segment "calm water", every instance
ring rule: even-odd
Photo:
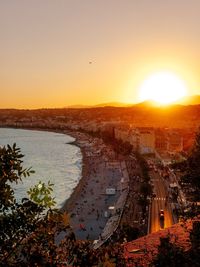
[[[82,158],[81,152],[79,148],[73,145],[67,144],[69,142],[74,141],[74,138],[63,134],[49,132],[15,129],[0,128],[0,146],[16,143],[17,147],[21,148],[21,152],[25,155],[23,165],[25,167],[31,167],[36,172],[29,177],[23,179],[23,183],[19,183],[18,185],[14,185],[17,199],[27,196],[26,191],[40,180],[44,182],[51,181],[54,185],[54,195],[57,203],[57,207],[61,207],[65,201],[70,195],[80,179]]]

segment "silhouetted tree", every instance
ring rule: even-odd
[[[200,193],[200,130],[199,130],[196,135],[196,137],[194,145],[190,155],[189,156],[187,160],[187,170],[183,180],[190,182],[195,189],[196,191],[194,195],[195,195],[195,200],[199,200],[200,198],[199,191]]]
[[[192,265],[190,265],[195,267],[200,265],[198,265],[200,262],[200,221],[194,221],[192,230],[190,234],[191,245],[192,245],[191,249],[189,253]]]
[[[13,183],[18,183],[22,178],[30,175],[33,171],[30,169],[23,169],[22,164],[23,155],[21,153],[14,143],[13,147],[9,146],[5,147],[0,147],[0,266],[32,266],[35,264],[39,264],[39,266],[44,266],[50,261],[55,262],[56,257],[54,257],[55,251],[55,245],[54,240],[56,232],[67,227],[65,226],[62,219],[63,215],[57,210],[51,208],[54,206],[55,202],[51,196],[52,184],[45,185],[45,184],[41,182],[36,186],[30,189],[29,192],[30,198],[23,198],[21,202],[16,200],[12,186]]]
[[[96,266],[100,263],[105,264],[104,266],[125,266],[123,255],[123,251],[120,244],[112,244],[94,251],[89,241],[77,241],[73,232],[69,225],[68,214],[53,208],[55,201],[51,196],[52,186],[50,182],[47,184],[40,182],[28,191],[29,197],[17,202],[12,187],[12,183],[17,183],[24,177],[28,176],[32,173],[32,169],[23,169],[22,164],[23,155],[14,143],[13,147],[9,146],[5,147],[0,147],[0,267],[31,267],[35,266],[54,267],[72,266],[77,267],[89,267]],[[60,232],[65,235],[61,242],[58,242],[57,236]]]
[[[160,238],[160,244],[158,248],[158,253],[156,257],[153,262],[153,266],[158,267],[167,267],[188,266],[186,262],[185,255],[182,249],[176,246],[175,244],[171,243],[170,242],[170,238],[168,237],[163,237],[165,238]]]

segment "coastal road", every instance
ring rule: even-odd
[[[152,201],[151,209],[150,214],[150,233],[152,233],[165,228],[170,227],[173,223],[172,216],[172,212],[170,206],[168,202],[168,193],[165,187],[163,179],[160,177],[159,173],[152,170],[150,173],[152,180],[154,188],[154,192],[156,195]],[[164,221],[160,220],[160,209],[164,210]]]

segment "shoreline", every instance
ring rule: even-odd
[[[49,129],[25,127],[15,128],[16,129],[21,129],[53,132],[68,135],[75,139],[67,144],[79,146],[82,156],[82,168],[80,178],[77,184],[73,189],[69,197],[62,203],[64,203],[60,209],[67,212],[69,216],[69,223],[75,234],[77,239],[86,240],[98,240],[97,246],[101,245],[115,232],[119,225],[124,208],[127,199],[129,187],[129,176],[126,170],[126,165],[124,159],[120,159],[110,146],[105,144],[100,138],[95,138],[85,133],[66,129]],[[112,195],[108,195],[105,191],[109,188],[114,188],[116,194]],[[126,180],[126,183],[121,184],[122,178]]]
[[[77,184],[73,190],[71,194],[68,199],[66,199],[61,209],[62,210],[69,212],[69,210],[70,210],[74,207],[76,200],[78,196],[82,190],[85,182],[85,178],[87,170],[87,164],[85,152],[83,146],[82,148],[78,142],[77,138],[74,136],[71,135],[73,134],[63,133],[70,136],[76,139],[75,140],[75,141],[70,142],[72,143],[67,143],[73,145],[74,145],[80,148],[80,149],[82,156],[82,166],[80,178]]]
[[[62,202],[64,203],[60,209],[60,210],[69,212],[74,206],[77,198],[82,190],[84,185],[86,181],[87,167],[88,163],[86,159],[86,155],[84,147],[80,145],[79,141],[81,141],[80,135],[80,131],[75,131],[64,129],[59,129],[43,128],[35,127],[37,128],[27,127],[16,127],[12,126],[14,127],[2,127],[0,128],[28,130],[36,131],[40,131],[54,133],[58,133],[62,134],[67,135],[75,139],[74,141],[71,141],[66,144],[76,146],[80,149],[82,156],[82,168],[77,185],[73,188],[71,193],[69,197]],[[83,135],[87,135],[82,133],[81,133]]]
[[[80,186],[78,185],[82,183],[81,181],[83,176],[83,173],[84,159],[85,155],[84,148],[81,147],[78,142],[79,141],[77,135],[78,132],[72,132],[65,129],[66,130],[56,129],[52,129],[44,128],[46,129],[40,128],[22,127],[16,127],[12,126],[14,127],[0,127],[3,128],[8,129],[25,130],[38,131],[45,132],[62,134],[67,135],[75,139],[75,140],[67,142],[66,144],[76,146],[80,149],[82,157],[81,164],[81,172],[79,177],[76,177],[79,179],[77,185],[73,188],[71,193],[68,198],[64,200],[62,205],[59,209],[65,211],[69,205],[66,203],[71,202],[69,203],[73,202],[70,200],[72,196],[74,202],[74,198],[77,197],[77,193],[74,191],[77,191]]]

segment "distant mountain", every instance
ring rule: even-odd
[[[113,102],[103,103],[95,105],[82,105],[80,104],[67,106],[66,108],[76,108],[74,109],[88,108],[107,107],[131,107],[135,106],[147,108],[152,107],[162,107],[164,106],[160,104],[155,101],[151,100],[145,100],[145,101],[133,104],[129,104],[120,102]],[[184,97],[177,101],[172,103],[172,105],[200,105],[200,95],[194,95],[192,96],[188,96]]]
[[[78,104],[76,105],[71,105],[64,107],[66,108],[70,108],[79,109],[84,108],[82,109],[86,108],[90,108],[93,106],[85,105]]]
[[[191,105],[200,105],[200,95],[193,95],[191,96],[186,96],[176,101],[171,104],[172,106],[175,105],[186,105],[184,106]],[[162,107],[164,106],[152,100],[145,100],[145,101],[135,104],[136,106],[143,107]]]
[[[145,100],[145,101],[137,103],[131,106],[144,107],[156,107],[163,106],[155,101],[151,100]]]
[[[193,96],[188,96],[184,97],[177,101],[176,102],[175,104],[188,105],[200,105],[200,95],[191,95]]]
[[[118,102],[111,102],[107,103],[104,103],[93,106],[96,107],[105,107],[109,106],[114,107],[126,107],[131,106],[134,104],[130,104]]]
[[[114,107],[128,107],[133,106],[133,104],[129,104],[118,102],[108,102],[110,103],[105,103],[94,105],[72,105],[65,107],[68,108],[78,108],[76,109],[85,108],[89,108],[104,107],[109,107],[107,106]]]

